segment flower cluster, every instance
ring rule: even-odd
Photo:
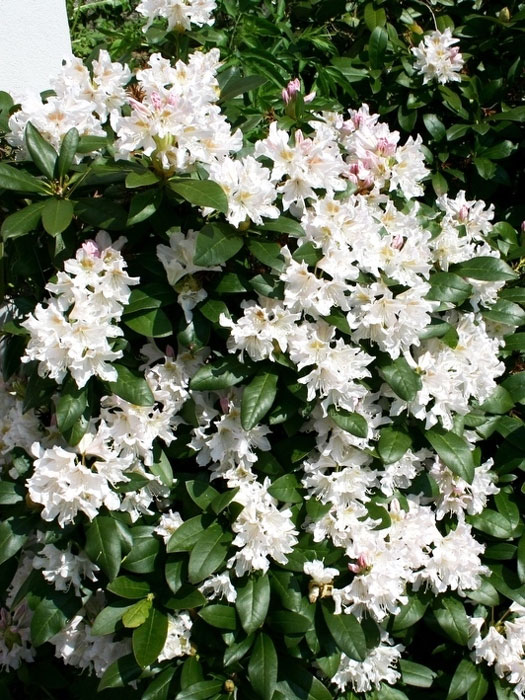
[[[65,265],[65,272],[58,273],[56,282],[49,282],[45,287],[53,296],[47,300],[47,305],[38,304],[33,313],[24,324],[31,337],[22,362],[39,361],[38,369],[41,376],[48,376],[61,382],[69,371],[79,388],[83,387],[93,375],[108,381],[115,381],[118,375],[111,362],[122,357],[122,351],[112,349],[112,340],[124,334],[117,324],[131,293],[130,286],[138,283],[138,279],[132,278],[125,272],[126,264],[119,251],[119,242],[113,248],[108,235],[99,234],[96,241],[86,241],[77,252],[75,259],[68,260]]]
[[[148,20],[144,28],[144,32],[148,29],[156,18],[159,17],[167,19],[168,25],[168,30],[182,31],[190,29],[192,24],[198,26],[211,25],[215,22],[212,14],[216,7],[216,0],[141,0],[135,9]]]
[[[411,50],[416,58],[415,67],[423,76],[423,84],[427,83],[436,79],[440,84],[462,80],[459,74],[463,67],[464,61],[458,47],[453,45],[458,43],[459,39],[453,38],[451,29],[447,27],[443,32],[437,30],[425,35],[422,42]]]

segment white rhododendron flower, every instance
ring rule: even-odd
[[[147,19],[147,23],[144,27],[144,32],[150,27],[156,17],[161,17],[167,19],[168,23],[168,30],[174,29],[177,31],[189,30],[192,24],[198,26],[211,25],[215,22],[212,14],[217,6],[215,0],[142,0],[134,9]]]
[[[418,46],[410,49],[416,58],[415,67],[423,76],[423,84],[427,83],[435,79],[441,84],[461,80],[460,73],[464,64],[463,58],[458,47],[453,45],[458,43],[459,39],[453,38],[451,29],[448,27],[442,32],[436,30],[425,36]]]

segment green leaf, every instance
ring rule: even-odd
[[[108,516],[104,516],[98,515],[92,522],[87,531],[85,550],[91,561],[99,566],[106,575],[110,581],[116,577],[120,568],[122,552],[118,526],[115,520]]]
[[[42,599],[35,608],[31,621],[30,627],[32,644],[36,647],[43,644],[64,628],[67,622],[78,610],[82,604],[79,598],[54,591],[51,597]]]
[[[494,391],[479,407],[484,411],[495,414],[504,414],[511,410],[514,405],[514,401],[509,391],[506,390],[503,386],[499,385]]]
[[[431,276],[429,280],[431,287],[426,297],[427,299],[460,304],[473,294],[473,287],[461,277],[452,273],[443,272],[439,272]]]
[[[366,438],[368,434],[368,425],[366,419],[358,413],[345,410],[332,405],[328,409],[328,415],[336,424],[340,428],[360,438]]]
[[[487,158],[478,157],[473,159],[473,163],[480,177],[486,180],[493,178],[496,172],[497,167],[495,163]]]
[[[223,690],[223,681],[213,680],[211,681],[201,681],[192,685],[178,693],[175,698],[175,700],[206,700],[215,696]]]
[[[173,476],[173,471],[169,460],[164,451],[159,450],[157,454],[154,453],[156,461],[149,467],[151,473],[158,477],[164,485],[170,488],[173,484],[174,477]]]
[[[236,254],[243,247],[243,239],[238,235],[233,227],[223,223],[210,223],[205,225],[197,235],[195,246],[195,252],[193,262],[197,265],[207,267],[219,265],[225,262]]]
[[[255,579],[249,578],[242,584],[237,586],[237,599],[235,604],[241,623],[243,630],[249,635],[262,625],[266,617],[268,611],[270,600],[270,584],[268,576],[264,575]]]
[[[154,528],[149,526],[137,526],[132,529],[133,544],[131,550],[122,561],[122,567],[133,573],[145,574],[155,571],[157,559],[160,551],[160,541],[154,536]]]
[[[260,633],[257,637],[254,647],[251,654],[248,666],[248,676],[252,686],[260,700],[271,700],[277,683],[278,659],[274,645],[270,637],[264,633]]]
[[[265,221],[264,224],[257,226],[258,230],[275,232],[294,236],[300,238],[305,235],[305,231],[299,222],[286,216],[279,216],[278,218]]]
[[[213,521],[212,515],[198,515],[183,522],[172,535],[167,544],[166,549],[168,553],[190,551],[193,547],[203,532]]]
[[[69,378],[63,383],[62,392],[56,403],[56,414],[57,426],[62,434],[71,429],[84,412],[86,408],[88,400],[88,395],[87,386],[79,390],[73,378]]]
[[[450,271],[456,273],[461,276],[479,280],[490,281],[503,281],[517,279],[518,275],[501,259],[490,256],[482,256],[451,266]]]
[[[478,672],[474,664],[469,659],[462,659],[458,665],[450,684],[448,694],[446,700],[456,700],[464,696],[476,680]]]
[[[145,622],[133,632],[132,639],[132,647],[135,658],[139,666],[145,668],[155,662],[164,647],[167,638],[168,630],[168,616],[153,606],[150,611],[149,615]]]
[[[113,366],[116,370],[119,378],[113,382],[108,382],[108,386],[111,392],[132,404],[139,406],[152,406],[154,403],[154,397],[144,376],[139,372],[118,363],[114,363]]]
[[[152,608],[152,597],[146,597],[129,607],[123,614],[121,619],[124,627],[131,629],[137,628],[145,622],[149,615]]]
[[[223,213],[228,212],[228,199],[224,191],[217,183],[210,180],[176,179],[170,179],[167,184],[173,191],[195,206],[208,207]],[[195,264],[210,264],[208,263],[200,263],[195,259]]]
[[[520,583],[525,584],[525,535],[522,535],[520,539],[518,544],[517,557],[517,572]]]
[[[431,182],[435,193],[438,197],[443,195],[448,192],[448,183],[446,179],[440,172],[437,172],[432,175]]]
[[[315,266],[319,262],[323,255],[321,250],[315,246],[310,241],[299,246],[293,254],[292,258],[299,263],[304,262],[308,265]]]
[[[448,141],[452,141],[462,137],[468,132],[472,125],[466,124],[456,124],[447,129],[446,136]]]
[[[304,635],[312,626],[311,620],[304,615],[293,611],[279,610],[272,611],[266,620],[277,633],[285,635]]]
[[[472,452],[469,445],[464,438],[459,436],[452,432],[444,430],[436,426],[430,430],[425,432],[425,436],[432,447],[437,453],[444,464],[455,474],[469,483],[472,483],[475,469]]]
[[[373,3],[368,3],[364,9],[364,17],[365,23],[368,29],[372,31],[378,26],[383,27],[386,23],[386,14],[384,8],[376,9]]]
[[[223,662],[224,666],[227,667],[242,659],[250,649],[254,640],[254,635],[252,634],[238,643],[232,644],[225,650]]]
[[[247,92],[259,88],[267,82],[267,78],[259,75],[252,75],[244,77],[239,77],[235,76],[225,84],[221,91],[221,102],[227,101]]]
[[[244,430],[250,430],[257,425],[270,409],[274,402],[277,391],[277,387],[278,375],[274,373],[264,373],[256,376],[244,389],[241,402],[241,424]]]
[[[469,620],[462,603],[454,597],[443,597],[436,602],[433,608],[434,615],[440,627],[451,640],[460,645],[466,646],[469,638]]]
[[[282,680],[277,684],[277,688],[282,694],[285,700],[332,700],[333,696],[323,683],[314,676],[302,665],[298,663],[288,656],[285,664],[281,664],[279,676]]]
[[[512,326],[520,326],[525,324],[525,312],[518,304],[502,299],[498,299],[496,303],[482,313],[483,317],[489,320]]]
[[[22,236],[37,228],[41,220],[42,212],[46,204],[47,200],[33,203],[6,217],[2,224],[1,231],[3,239],[5,240]]]
[[[95,198],[81,198],[76,201],[75,212],[79,219],[94,227],[99,229],[121,231],[126,228],[127,218],[127,213],[125,209],[114,201],[104,197],[99,197]]]
[[[335,615],[330,612],[327,607],[323,605],[322,608],[324,619],[331,635],[340,650],[344,652],[348,657],[357,661],[363,661],[367,655],[366,639],[363,631],[359,623],[352,614],[343,614]]]
[[[302,484],[294,474],[288,473],[274,480],[267,490],[271,496],[283,502],[290,503],[302,503],[303,497],[299,491],[302,487]]]
[[[171,336],[173,332],[172,324],[167,315],[161,308],[155,308],[144,311],[138,311],[134,313],[124,315],[123,322],[132,330],[140,335],[150,338],[159,338]]]
[[[284,260],[280,255],[281,248],[279,244],[274,242],[268,241],[253,240],[248,243],[249,252],[261,263],[279,272],[283,270],[285,265]]]
[[[400,608],[400,612],[394,617],[392,628],[395,632],[403,630],[413,626],[422,618],[425,613],[428,606],[428,602],[424,600],[421,594],[417,593],[411,595],[407,603]]]
[[[483,700],[488,692],[489,684],[487,680],[484,676],[478,668],[477,676],[474,684],[470,688],[467,694],[467,700]]]
[[[404,357],[400,357],[395,360],[387,359],[383,358],[378,362],[380,375],[396,394],[400,398],[405,401],[412,401],[416,396],[422,385],[420,376],[410,367]]]
[[[150,592],[150,586],[148,582],[140,579],[136,579],[126,576],[119,576],[109,583],[106,589],[118,596],[130,599],[138,599],[147,596]]]
[[[233,358],[221,358],[200,368],[193,377],[190,382],[190,389],[201,391],[218,391],[223,389],[227,389],[241,382],[250,373],[244,364]]]
[[[14,190],[20,192],[35,193],[40,194],[49,192],[43,182],[37,178],[24,171],[11,166],[4,163],[0,163],[0,189]]]
[[[218,495],[211,503],[210,506],[213,512],[217,515],[221,512],[233,501],[239,490],[239,487],[236,487]]]
[[[167,700],[170,695],[170,688],[176,669],[173,667],[168,667],[157,676],[155,678],[150,684],[142,696],[141,700]]]
[[[33,126],[31,122],[28,122],[25,131],[25,142],[30,155],[33,161],[42,174],[52,180],[54,176],[58,156],[54,148],[45,140],[37,129]]]
[[[423,114],[423,121],[427,130],[432,137],[436,142],[442,141],[446,135],[446,130],[444,125],[442,121],[438,118],[436,114]]]
[[[126,176],[125,183],[126,188],[130,189],[153,185],[159,182],[159,176],[152,171],[148,170],[142,172],[131,172]]]
[[[429,668],[421,664],[404,659],[399,660],[399,668],[401,672],[401,681],[407,685],[418,687],[427,688],[432,686],[436,673]]]
[[[166,284],[154,282],[145,284],[132,290],[127,304],[124,308],[124,315],[133,314],[139,311],[153,309],[169,305],[177,301],[177,296],[172,287]]]
[[[2,564],[16,554],[26,542],[30,527],[28,521],[24,518],[10,518],[0,523],[0,564]]]
[[[515,525],[508,520],[504,515],[492,509],[486,508],[482,513],[469,517],[469,523],[476,529],[499,539],[506,539],[514,535]]]
[[[385,428],[381,429],[377,449],[380,457],[384,464],[390,464],[399,460],[405,454],[412,444],[412,438],[405,432],[389,426]]]
[[[217,570],[226,557],[228,546],[224,539],[228,533],[225,533],[221,525],[215,523],[204,531],[195,544],[190,555],[188,570],[188,576],[190,583],[198,583],[206,578]]]
[[[153,216],[161,204],[162,198],[162,192],[158,189],[149,189],[135,194],[132,199],[130,204],[130,208],[127,220],[127,227],[131,227],[144,221]]]
[[[74,127],[67,132],[63,138],[60,148],[57,165],[57,175],[61,180],[65,178],[74,160],[76,154],[80,139],[78,130]]]
[[[214,488],[204,481],[193,480],[185,482],[185,487],[188,494],[195,504],[199,506],[202,510],[206,509],[216,497],[220,495]]]
[[[381,26],[376,26],[371,34],[368,47],[368,52],[371,66],[375,69],[382,69],[384,66],[384,61],[388,40],[388,34],[385,28]]]
[[[133,654],[129,654],[121,657],[111,664],[104,673],[96,690],[99,692],[107,688],[115,688],[127,686],[131,682],[137,679],[141,675],[142,670],[135,660]]]
[[[200,607],[206,604],[207,600],[199,590],[187,585],[183,585],[175,595],[170,598],[165,604],[168,608],[173,610],[190,609]]]
[[[119,600],[111,603],[104,608],[96,617],[91,629],[91,634],[97,636],[101,636],[114,633],[120,624],[123,616],[126,611],[133,607],[133,604],[128,604],[124,601]]]
[[[235,608],[221,604],[212,604],[206,606],[199,611],[198,615],[206,622],[210,625],[217,628],[231,631],[235,631],[237,627],[237,619],[235,611]]]
[[[516,144],[515,144],[508,140],[505,140],[497,144],[490,146],[479,151],[479,156],[489,159],[493,160],[497,160],[506,158],[517,148]]]
[[[0,505],[12,505],[23,501],[25,496],[26,491],[22,485],[14,482],[0,480]]]

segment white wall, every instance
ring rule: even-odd
[[[40,91],[49,89],[49,79],[59,71],[63,58],[71,55],[71,45],[65,4],[65,0],[0,0],[0,90],[16,93],[29,89]]]

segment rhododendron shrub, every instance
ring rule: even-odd
[[[221,55],[214,47],[174,60],[155,52],[136,71],[101,52],[89,70],[78,58],[65,63],[49,97],[26,96],[7,110],[5,139],[12,156],[0,163],[5,261],[2,319],[0,580],[4,583],[0,614],[0,679],[8,697],[42,688],[52,697],[124,696],[146,700],[226,698],[274,700],[525,697],[525,565],[520,487],[523,375],[509,369],[525,318],[516,268],[508,263],[493,206],[462,189],[437,196],[429,188],[428,150],[420,133],[402,135],[365,103],[323,109],[293,76],[276,96],[280,106],[257,134],[241,120],[233,124],[220,87]],[[463,59],[450,30],[429,34],[411,56],[424,82],[458,82]],[[161,20],[176,32],[213,24],[214,2],[142,1],[137,8],[148,26]],[[46,677],[51,664],[57,675],[53,686]]]

